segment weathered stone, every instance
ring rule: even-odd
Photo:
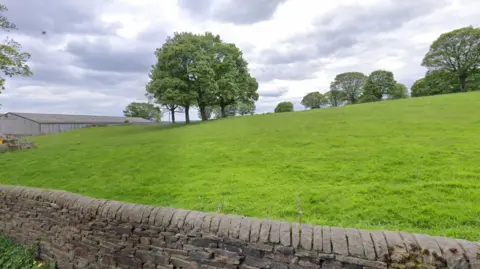
[[[365,230],[359,230],[360,235],[364,250],[365,256],[368,260],[376,260],[376,256],[375,249],[371,236],[369,232]]]
[[[363,245],[360,233],[357,229],[347,228],[346,233],[348,241],[348,249],[350,256],[356,257],[363,258],[365,257]]]
[[[325,253],[333,253],[332,250],[331,235],[331,231],[330,227],[326,226],[323,226],[322,229],[322,237],[323,235],[322,241],[323,239],[322,246],[322,252]]]
[[[280,226],[281,222],[277,221],[271,221],[271,227],[269,239],[269,242],[274,243],[280,243]]]
[[[250,218],[244,217],[241,222],[240,228],[240,232],[239,237],[240,239],[248,242],[250,238],[251,220]]]
[[[299,248],[300,244],[300,224],[298,223],[292,223],[292,246],[295,248]]]
[[[223,216],[219,214],[213,214],[211,219],[210,228],[210,232],[214,234],[217,234],[218,232],[221,220],[221,219]]]
[[[331,260],[327,260],[322,263],[322,269],[343,269],[343,266],[341,262],[339,261]]]
[[[377,254],[377,258],[382,261],[389,261],[390,257],[389,258],[388,248],[383,232],[379,231],[374,231],[370,232],[373,243]]]
[[[221,218],[220,225],[218,231],[217,236],[222,237],[228,237],[228,235],[231,223],[231,215],[225,215]]]
[[[337,261],[358,265],[367,266],[372,268],[385,269],[387,268],[387,263],[379,261],[373,261],[352,257],[341,255],[336,255],[335,258]]]
[[[250,232],[250,242],[256,243],[259,239],[262,222],[261,220],[256,218],[252,218],[251,220],[252,220]]]
[[[201,228],[203,233],[209,233],[210,231],[210,227],[211,221],[213,216],[210,214],[206,214],[202,222]]]
[[[322,227],[320,226],[314,226],[314,231],[313,246],[313,250],[320,251],[321,253],[322,249]]]
[[[348,248],[346,236],[346,232],[344,228],[335,227],[331,227],[331,239],[333,251],[333,253],[338,254],[344,255],[348,255]]]
[[[311,250],[312,249],[313,235],[313,226],[310,224],[304,224],[302,225],[301,240],[301,247],[307,250]]]
[[[259,242],[263,243],[267,243],[269,242],[269,238],[271,226],[271,224],[270,220],[264,219],[266,220],[263,220],[259,236]]]
[[[443,254],[443,257],[448,268],[461,269],[468,269],[469,264],[465,257],[463,249],[456,240],[448,238],[440,237],[434,237],[440,247]]]
[[[389,250],[390,258],[394,263],[398,263],[406,259],[408,255],[406,248],[400,235],[398,232],[385,231],[384,233],[387,244]]]
[[[405,246],[406,246],[408,252],[411,253],[419,249],[421,247],[417,244],[416,240],[412,234],[405,232],[399,232],[400,236],[401,236]]]
[[[172,257],[171,260],[172,265],[176,268],[189,269],[197,269],[197,266],[195,262],[189,261],[175,257]]]
[[[228,235],[230,238],[234,238],[235,239],[239,238],[240,231],[242,218],[243,217],[237,216],[236,217],[232,217]]]

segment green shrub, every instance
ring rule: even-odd
[[[0,268],[5,269],[31,269],[35,268],[48,269],[54,269],[54,267],[38,261],[35,258],[35,254],[34,250],[30,248],[26,248],[16,244],[12,239],[6,237],[0,236]]]

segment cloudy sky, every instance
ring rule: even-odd
[[[257,103],[257,113],[272,111],[279,101],[293,101],[296,109],[303,109],[299,103],[304,94],[316,90],[325,93],[336,74],[348,71],[359,71],[367,74],[377,69],[385,69],[393,71],[397,80],[409,86],[426,71],[420,64],[432,41],[444,32],[469,25],[480,26],[480,0],[344,0],[328,1],[324,0],[75,0],[2,0],[10,10],[5,14],[20,30],[8,34],[23,45],[24,50],[33,54],[29,63],[34,73],[33,77],[8,79],[6,89],[0,96],[1,111],[119,115],[129,102],[143,100],[150,67],[155,61],[153,51],[161,46],[167,36],[177,31],[189,31],[199,33],[210,31],[221,36],[225,41],[235,43],[244,53],[252,74],[258,79],[260,99]],[[196,118],[197,113],[193,110],[192,117]]]

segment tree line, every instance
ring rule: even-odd
[[[386,70],[378,70],[371,73],[368,77],[361,72],[350,72],[338,74],[330,85],[330,90],[324,94],[317,92],[310,92],[303,97],[301,104],[305,107],[311,109],[348,104],[382,101],[382,100],[424,96],[480,90],[480,28],[475,28],[471,26],[458,29],[443,34],[431,45],[421,64],[429,69],[424,77],[419,79],[412,85],[410,96],[406,86],[395,81],[393,73]],[[274,112],[284,112],[293,111],[293,104],[289,102],[280,102]]]

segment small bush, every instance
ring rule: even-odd
[[[46,264],[35,259],[35,253],[33,249],[27,248],[21,246],[16,244],[12,239],[6,237],[0,236],[0,268],[5,269],[43,269],[54,269],[55,267]]]

